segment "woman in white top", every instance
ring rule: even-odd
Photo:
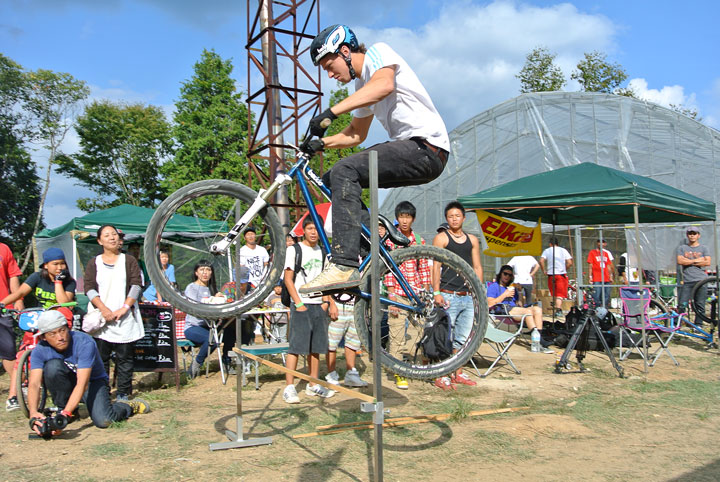
[[[84,286],[89,299],[88,312],[93,307],[99,311],[106,324],[98,330],[91,333],[95,340],[106,371],[109,375],[109,362],[112,351],[116,353],[115,366],[117,377],[117,400],[127,400],[132,392],[132,380],[134,369],[134,356],[135,342],[144,337],[145,333],[137,300],[140,296],[142,283],[139,264],[135,258],[120,251],[120,239],[117,229],[111,225],[102,225],[97,232],[97,241],[103,249],[103,253],[88,261],[84,276]]]

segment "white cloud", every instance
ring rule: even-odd
[[[615,26],[605,16],[582,13],[574,6],[567,3],[549,7],[539,7],[502,1],[497,1],[487,5],[478,5],[468,1],[446,2],[438,18],[416,29],[393,28],[377,30],[358,28],[356,34],[367,44],[384,40],[404,57],[419,76],[445,120],[448,129],[452,129],[469,118],[499,103],[519,95],[519,82],[515,77],[524,64],[526,55],[535,47],[542,46],[557,54],[556,62],[567,77],[584,52],[595,50],[611,53],[614,48]]]
[[[648,87],[648,82],[642,78],[635,78],[628,83],[629,87],[634,91],[638,98],[664,106],[669,108],[671,104],[678,106],[682,105],[688,108],[697,108],[695,94],[686,95],[684,91],[684,87],[679,85],[665,86],[660,89],[652,89]]]

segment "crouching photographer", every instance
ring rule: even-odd
[[[39,436],[58,435],[67,423],[77,418],[77,408],[81,401],[85,403],[93,423],[97,428],[107,428],[112,422],[124,420],[137,413],[146,413],[150,411],[148,403],[140,399],[111,403],[107,376],[96,345],[92,337],[82,332],[70,331],[64,316],[54,309],[42,313],[38,319],[38,330],[36,335],[40,341],[31,354],[31,367],[28,386],[28,402],[32,428]],[[37,411],[42,381],[59,410],[57,414],[41,413]]]

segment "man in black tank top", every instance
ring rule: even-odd
[[[453,347],[455,351],[462,347],[466,340],[472,326],[474,314],[472,297],[468,293],[468,288],[454,271],[436,264],[433,268],[433,274],[432,278],[435,302],[446,309],[453,327]],[[440,230],[433,240],[433,245],[442,248],[447,249],[463,258],[474,270],[480,281],[484,281],[480,255],[480,243],[476,236],[464,232],[462,228],[465,218],[465,209],[461,203],[454,201],[445,206],[445,216],[448,228]],[[462,373],[462,369],[458,369],[451,377],[441,377],[434,382],[436,386],[445,390],[455,390],[455,384],[476,385],[466,374]]]

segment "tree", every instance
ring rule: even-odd
[[[168,194],[187,184],[198,180],[218,178],[244,181],[248,178],[247,143],[247,133],[248,113],[246,105],[241,102],[241,93],[236,91],[235,83],[231,76],[233,68],[230,60],[224,60],[213,51],[204,50],[199,61],[194,66],[194,75],[181,86],[181,99],[176,104],[173,132],[177,148],[174,158],[165,163],[161,168],[164,178],[161,183],[162,188]]]
[[[123,203],[154,208],[164,195],[158,183],[160,163],[172,153],[171,128],[160,108],[139,104],[125,105],[104,101],[96,101],[86,108],[83,115],[78,118],[75,127],[80,139],[80,151],[75,155],[58,157],[59,172],[75,178],[83,185],[98,195],[94,198],[85,198],[78,200],[78,207],[88,212],[97,209],[102,209]]]
[[[27,117],[22,109],[22,101],[27,94],[28,83],[22,67],[7,57],[0,54],[0,174],[0,212],[5,214],[0,218],[0,240],[10,245],[15,249],[26,249],[30,244],[40,199],[40,180],[36,172],[36,166],[29,154],[23,147],[24,138],[28,135]],[[42,219],[38,227],[43,227]]]
[[[79,103],[89,95],[89,89],[84,81],[77,80],[68,73],[57,73],[47,70],[40,69],[26,74],[28,85],[23,101],[23,108],[29,114],[32,125],[32,140],[41,143],[49,152],[45,183],[41,196],[33,231],[33,235],[38,232],[42,222],[43,208],[49,187],[53,164],[58,154],[59,148],[72,126],[72,121]],[[30,251],[28,247],[21,269],[25,269],[29,259]]]
[[[521,71],[516,77],[520,80],[521,84],[520,93],[536,92],[557,91],[562,90],[566,82],[561,69],[553,63],[557,54],[550,53],[545,47],[537,47],[526,56],[526,61]]]
[[[688,107],[682,104],[672,104],[672,103],[668,105],[670,109],[678,113],[686,116],[690,118],[699,122],[703,121],[701,116],[700,118],[697,108],[692,107]]]
[[[621,65],[608,63],[606,54],[594,50],[593,52],[584,54],[584,59],[577,64],[577,69],[571,73],[571,78],[579,82],[583,91],[592,92],[619,93],[617,94],[632,96],[632,91],[629,89],[619,89],[619,87],[627,78],[627,74]]]

